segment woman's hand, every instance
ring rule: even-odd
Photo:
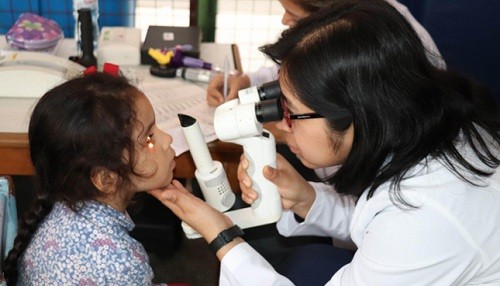
[[[190,192],[177,180],[173,180],[171,184],[167,188],[148,191],[148,193],[152,195],[166,206],[177,216],[183,221],[185,222],[206,239],[207,242],[211,242],[220,232],[232,226],[233,222],[226,216],[206,203],[206,202],[195,196]]]
[[[284,157],[279,154],[277,156],[277,168],[275,169],[269,166],[264,167],[262,171],[265,178],[274,183],[277,187],[282,199],[283,208],[290,209],[299,216],[305,218],[315,199],[316,194],[313,188],[290,164]],[[248,161],[242,154],[238,168],[238,179],[240,183],[240,187],[242,192],[242,198],[246,203],[250,204],[257,199],[258,193],[252,189],[252,182],[246,171],[248,167]]]
[[[223,94],[224,78],[222,74],[217,74],[209,83],[207,89],[207,101],[209,105],[214,107],[218,106],[226,101],[237,98],[239,90],[246,88],[250,86],[250,78],[246,75],[230,75],[228,82],[228,92],[226,100]]]

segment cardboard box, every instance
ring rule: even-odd
[[[185,55],[198,58],[200,53],[201,31],[199,27],[183,27],[161,26],[149,26],[144,43],[141,48],[141,64],[148,65],[154,64],[155,60],[149,56],[148,51],[150,48],[159,49],[166,49],[175,47],[177,45],[185,45],[187,44],[192,46],[192,50],[185,52]]]
[[[97,62],[101,65],[107,62],[122,66],[129,65],[135,66],[140,65],[141,30],[137,28],[125,27],[103,27],[101,31],[97,51],[96,49]]]

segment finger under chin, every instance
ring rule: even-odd
[[[147,191],[147,193],[159,200],[161,200],[161,195],[163,191],[163,189],[153,189],[155,190],[151,190]]]
[[[169,189],[173,189],[171,188],[170,187],[172,186],[176,189],[180,191],[187,191],[187,190],[181,182],[175,179],[174,179],[169,187],[169,188]]]
[[[248,204],[252,204],[255,200],[254,198],[249,196],[245,194],[241,194],[243,195],[241,196],[243,201]]]

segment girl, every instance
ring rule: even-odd
[[[304,235],[328,235],[357,248],[353,258],[339,269],[324,269],[321,263],[304,260],[305,270],[298,268],[289,275],[291,281],[275,272],[269,264],[241,238],[230,220],[189,193],[177,183],[162,191],[153,191],[154,195],[205,238],[221,261],[221,285],[317,285],[321,284],[334,285],[500,285],[500,126],[493,96],[489,91],[463,76],[436,68],[426,56],[426,51],[414,30],[398,11],[384,1],[346,0],[298,22],[296,26],[284,32],[277,42],[261,49],[280,64],[279,82],[283,93],[283,120],[276,126],[286,133],[286,142],[305,165],[311,168],[337,166],[338,171],[329,177],[327,183],[309,183],[280,156],[276,168],[267,167],[263,169],[264,176],[278,186],[285,211],[277,224],[279,232],[285,236]],[[258,197],[246,172],[248,162],[243,157],[238,172],[244,202],[251,203]],[[328,279],[321,281],[315,280],[319,271],[327,271]],[[325,257],[325,263],[338,257]]]
[[[4,262],[3,267],[5,279],[11,285],[54,285],[148,285],[152,283],[153,273],[143,246],[128,234],[135,225],[127,214],[126,209],[135,193],[167,186],[173,178],[174,152],[170,146],[173,138],[157,128],[151,104],[144,94],[121,77],[117,77],[104,73],[96,73],[73,79],[47,92],[39,101],[34,109],[29,126],[29,138],[31,157],[35,170],[35,184],[37,198],[32,210],[22,222],[12,250]]]

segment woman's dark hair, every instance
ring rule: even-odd
[[[399,191],[400,182],[416,164],[427,158],[438,158],[456,175],[470,183],[472,177],[487,177],[500,162],[497,147],[500,141],[499,122],[494,98],[489,90],[464,77],[453,72],[436,69],[427,59],[425,50],[419,38],[410,25],[397,10],[384,1],[370,0],[339,1],[336,5],[321,10],[298,22],[296,26],[283,32],[280,39],[275,43],[261,47],[261,51],[280,64],[280,78],[304,104],[325,117],[333,131],[340,134],[353,124],[354,130],[353,146],[347,159],[335,174],[327,180],[336,187],[338,192],[358,197],[369,188],[368,199],[381,184],[390,183],[392,199],[407,206]],[[461,155],[456,146],[460,141],[469,143],[476,156],[485,164],[483,168],[471,164]]]
[[[134,142],[132,136],[136,121],[135,100],[140,92],[124,78],[102,73],[94,74],[72,79],[48,91],[38,102],[31,117],[29,127],[29,139],[31,159],[35,170],[35,188],[37,197],[31,210],[23,217],[13,248],[3,263],[2,267],[6,281],[14,286],[17,280],[17,266],[18,260],[26,249],[39,224],[51,210],[55,202],[63,202],[75,211],[81,208],[85,202],[97,197],[100,192],[91,182],[92,173],[104,168],[119,175],[121,187],[130,183],[129,175],[134,172],[134,158],[124,154],[134,154]]]
[[[313,13],[321,9],[326,8],[338,1],[339,0],[326,0],[328,1],[320,0],[291,0],[291,2],[297,5],[301,6],[301,8],[310,13]]]

